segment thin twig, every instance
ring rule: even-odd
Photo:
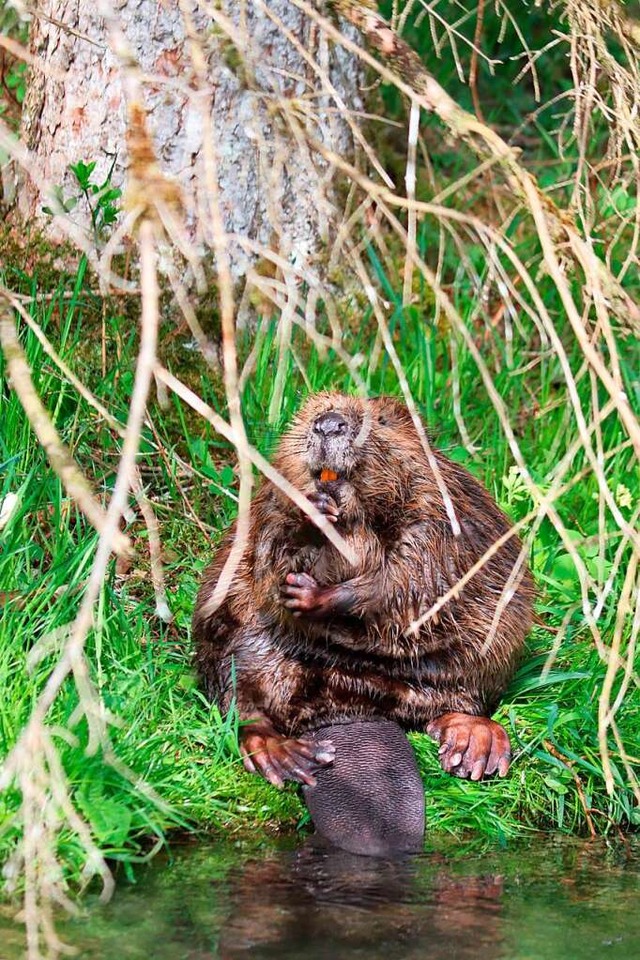
[[[46,453],[52,468],[60,480],[67,493],[73,500],[87,519],[100,534],[104,530],[107,522],[107,514],[93,493],[90,483],[80,469],[58,433],[34,386],[26,356],[19,341],[13,320],[11,306],[0,290],[0,343],[4,352],[11,381],[34,432]],[[117,529],[110,541],[110,548],[119,555],[127,555],[131,549],[129,539]]]

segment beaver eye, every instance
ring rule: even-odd
[[[382,425],[388,425],[388,420],[385,416],[381,415],[378,418],[378,422]]]

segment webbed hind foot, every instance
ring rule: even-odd
[[[335,749],[329,740],[314,742],[309,739],[288,738],[277,732],[271,722],[265,718],[258,718],[249,722],[240,730],[240,748],[245,768],[248,772],[260,775],[273,785],[281,788],[286,780],[292,780],[311,786],[316,784],[315,775],[319,769],[332,763],[335,756]]]
[[[461,778],[469,778],[476,781],[496,773],[501,777],[505,776],[509,768],[511,757],[511,749],[508,735],[502,726],[489,718],[453,712],[445,714],[432,721],[427,727],[427,733],[440,744],[439,754],[441,765],[445,771]]]

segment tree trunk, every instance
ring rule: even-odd
[[[309,146],[307,135],[343,156],[353,153],[353,133],[336,103],[336,95],[352,112],[361,109],[359,86],[360,72],[356,59],[329,45],[319,29],[289,0],[220,0],[216,4],[189,0],[169,4],[158,0],[113,0],[111,7],[131,53],[143,85],[149,127],[161,170],[180,182],[190,235],[204,250],[210,242],[200,212],[206,208],[207,184],[203,158],[202,83],[197,81],[193,37],[202,53],[210,99],[223,219],[226,231],[277,251],[289,261],[313,262],[330,236],[336,213],[332,168]],[[114,54],[112,37],[93,5],[75,0],[41,0],[32,24],[31,47],[43,67],[34,68],[24,110],[23,130],[26,143],[37,159],[42,176],[51,185],[63,185],[67,195],[73,186],[68,164],[97,160],[95,180],[103,179],[114,162],[113,185],[126,183],[126,119],[122,59]],[[43,220],[42,207],[47,201],[39,183],[24,183],[19,201],[24,218]],[[232,272],[237,279],[257,257],[237,244],[232,244]],[[71,217],[86,224],[86,211],[80,203]],[[304,136],[295,136],[296,119]]]

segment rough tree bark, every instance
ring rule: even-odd
[[[291,115],[325,145],[343,155],[353,152],[353,136],[343,112],[336,108],[334,89],[351,111],[361,109],[358,62],[328,42],[307,17],[288,0],[181,0],[177,4],[152,0],[114,0],[110,6],[129,47],[144,87],[149,123],[162,169],[181,184],[192,235],[206,248],[206,231],[198,214],[204,205],[202,96],[210,95],[225,229],[277,250],[288,260],[312,262],[329,237],[336,211],[332,170],[292,130]],[[115,158],[114,185],[124,182],[127,166],[122,64],[111,48],[104,20],[96,11],[105,7],[76,0],[39,0],[30,32],[32,50],[44,66],[33,70],[24,112],[23,135],[48,183],[70,186],[69,163],[97,160],[96,178],[105,175]],[[23,217],[39,219],[44,198],[39,184],[31,182],[23,185],[20,201]],[[233,274],[242,277],[253,257],[235,245],[232,258]],[[195,76],[193,35],[206,67],[206,87]]]

